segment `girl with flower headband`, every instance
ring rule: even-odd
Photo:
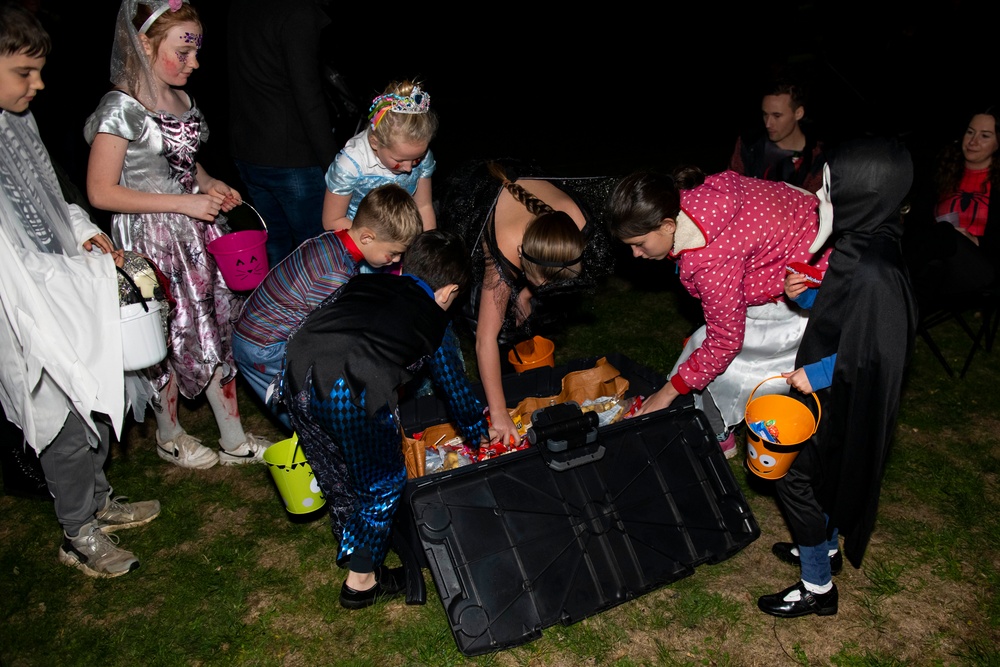
[[[206,244],[229,231],[223,214],[243,202],[238,191],[210,176],[195,159],[202,141],[206,140],[209,132],[200,110],[182,88],[197,67],[203,31],[197,11],[185,0],[123,0],[118,16],[111,63],[111,80],[114,85],[85,124],[85,136],[91,146],[86,187],[93,206],[114,212],[113,231],[115,243],[147,256],[167,275],[176,306],[169,325],[170,350],[166,362],[150,369],[160,393],[156,414],[156,443],[160,457],[182,467],[197,468],[261,461],[261,454],[270,443],[243,431],[234,382],[236,371],[231,348],[232,322],[239,313],[242,301],[227,288]],[[216,452],[185,432],[177,420],[178,396],[193,398],[204,391],[220,429],[220,451]]]
[[[391,182],[403,187],[416,201],[426,230],[436,228],[436,219],[432,200],[431,177],[437,165],[428,146],[438,128],[438,119],[430,107],[430,96],[415,81],[392,82],[382,94],[374,98],[370,109],[368,127],[349,140],[330,166],[326,175],[327,190],[323,210],[323,225],[326,230],[349,229],[360,202],[375,187]]]

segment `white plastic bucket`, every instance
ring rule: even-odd
[[[167,352],[165,339],[161,319],[161,303],[154,301],[121,306],[121,332],[124,370],[131,371],[147,368],[163,360]]]

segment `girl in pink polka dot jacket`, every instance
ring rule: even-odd
[[[622,179],[610,198],[610,232],[632,248],[634,257],[657,260],[669,258],[676,263],[680,280],[689,293],[702,302],[705,324],[691,335],[671,373],[670,381],[646,400],[639,415],[668,407],[677,396],[695,391],[695,405],[705,412],[727,457],[737,454],[732,430],[743,420],[747,399],[761,381],[792,367],[809,314],[784,299],[783,290],[787,265],[803,261],[825,272],[829,250],[817,252],[825,239],[819,238],[818,197],[791,185],[745,177],[731,171],[708,176],[696,168],[684,168],[672,176],[650,172],[636,172]],[[785,384],[773,383],[779,392]]]

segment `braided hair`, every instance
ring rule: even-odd
[[[490,175],[501,181],[503,187],[535,217],[528,225],[522,238],[521,247],[522,269],[526,278],[535,285],[560,282],[579,277],[582,271],[583,253],[588,240],[568,213],[556,210],[530,193],[526,189],[509,179],[501,166],[491,161],[487,166]]]

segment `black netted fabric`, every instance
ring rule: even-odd
[[[514,159],[496,159],[509,179],[535,178],[545,180],[570,195],[583,212],[587,222],[584,231],[588,238],[583,261],[583,270],[580,277],[537,288],[534,293],[531,312],[521,326],[516,325],[517,294],[527,285],[522,272],[501,261],[497,261],[497,274],[511,289],[508,303],[502,305],[505,316],[499,339],[502,345],[528,338],[540,327],[557,319],[574,295],[596,288],[597,280],[613,272],[613,257],[611,241],[605,223],[606,202],[619,177],[610,176],[562,178],[548,175],[537,164]],[[488,172],[488,160],[470,162],[454,171],[444,184],[439,226],[443,229],[454,231],[461,235],[471,253],[473,268],[473,286],[462,308],[462,313],[474,331],[487,262],[498,255],[492,215],[503,184]]]

